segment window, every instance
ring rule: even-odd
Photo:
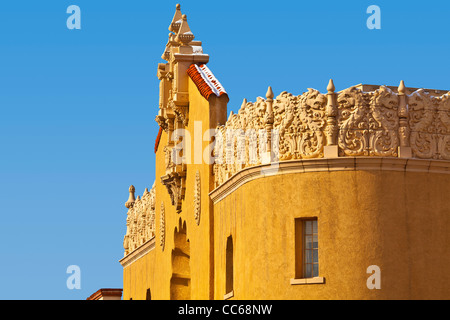
[[[233,243],[232,238],[230,235],[227,239],[226,252],[226,292],[227,294],[233,292]]]
[[[319,276],[318,242],[318,227],[317,218],[306,219],[300,218],[295,219],[295,271],[295,279],[308,278],[314,278]]]
[[[318,251],[318,240],[317,219],[313,220],[307,220],[303,221],[303,278],[308,278],[317,277],[319,272]]]
[[[149,287],[146,292],[146,300],[151,300],[151,292]]]

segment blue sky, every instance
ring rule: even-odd
[[[118,261],[123,255],[122,241],[125,231],[126,207],[129,185],[134,184],[139,195],[155,181],[153,147],[158,128],[154,120],[158,104],[157,66],[167,40],[168,30],[177,1],[132,0],[128,1],[82,0],[26,0],[4,2],[0,7],[0,210],[0,299],[84,299],[101,287],[122,288],[122,269]],[[325,92],[328,80],[333,77],[337,91],[358,83],[396,85],[403,79],[407,86],[450,90],[449,33],[450,1],[283,1],[182,1],[181,6],[197,39],[203,41],[203,50],[210,55],[209,66],[230,95],[229,110],[237,111],[244,97],[251,101],[265,94],[269,84],[277,95],[284,90],[299,95],[310,87]],[[81,30],[70,30],[66,28],[67,6],[75,4],[81,8]],[[381,30],[368,30],[366,8],[373,4],[381,7]],[[81,289],[68,290],[66,267],[77,264],[81,270]]]

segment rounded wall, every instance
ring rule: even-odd
[[[249,181],[235,188],[214,204],[215,220],[215,299],[223,299],[226,289],[225,251],[227,238],[231,235],[234,241],[234,299],[450,299],[450,277],[447,272],[450,261],[450,202],[450,175],[426,172],[373,170],[350,170],[346,171],[323,171],[267,175]],[[295,222],[296,218],[317,218],[318,224],[319,259],[319,277],[324,277],[324,283],[306,284],[290,284],[295,275]],[[380,289],[368,289],[367,282],[372,273],[367,268],[374,265],[380,268]],[[244,171],[240,175],[251,174]]]

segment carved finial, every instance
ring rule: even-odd
[[[233,111],[230,111],[230,114],[228,118],[228,120],[229,122],[234,114]]]
[[[180,4],[177,4],[175,13],[171,23],[169,27],[169,30],[175,33],[177,33],[179,29],[181,24],[182,16],[180,9]]]
[[[273,99],[274,96],[271,86],[269,86],[266,94],[266,98],[269,99]]]
[[[144,195],[149,192],[147,187],[146,189],[145,187],[144,194]]]
[[[134,196],[135,190],[135,188],[132,184],[129,188],[129,196],[128,200],[125,204],[125,205],[128,209],[132,207],[134,205],[135,201],[135,194]]]
[[[403,80],[402,79],[398,88],[398,92],[399,94],[403,94],[404,95],[406,91],[405,85]]]
[[[327,87],[327,91],[330,93],[334,92],[335,90],[335,88],[334,83],[332,79],[331,80],[330,78],[329,83]]]
[[[187,24],[187,19],[186,15],[182,15],[181,25],[180,26],[177,35],[176,40],[180,42],[184,45],[188,44],[195,38],[189,27],[188,22]]]

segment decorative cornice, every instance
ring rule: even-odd
[[[155,245],[155,237],[153,237],[147,241],[123,258],[119,260],[120,263],[124,268],[130,265],[139,259],[144,256],[149,252],[154,249]]]
[[[382,157],[343,157],[339,158],[302,159],[255,166],[246,168],[237,173],[232,176],[225,182],[211,192],[209,194],[214,204],[220,201],[246,183],[256,179],[263,178],[267,176],[286,174],[316,172],[355,171],[386,171],[409,172],[435,173],[442,174],[450,174],[450,161],[444,160],[411,159]]]

